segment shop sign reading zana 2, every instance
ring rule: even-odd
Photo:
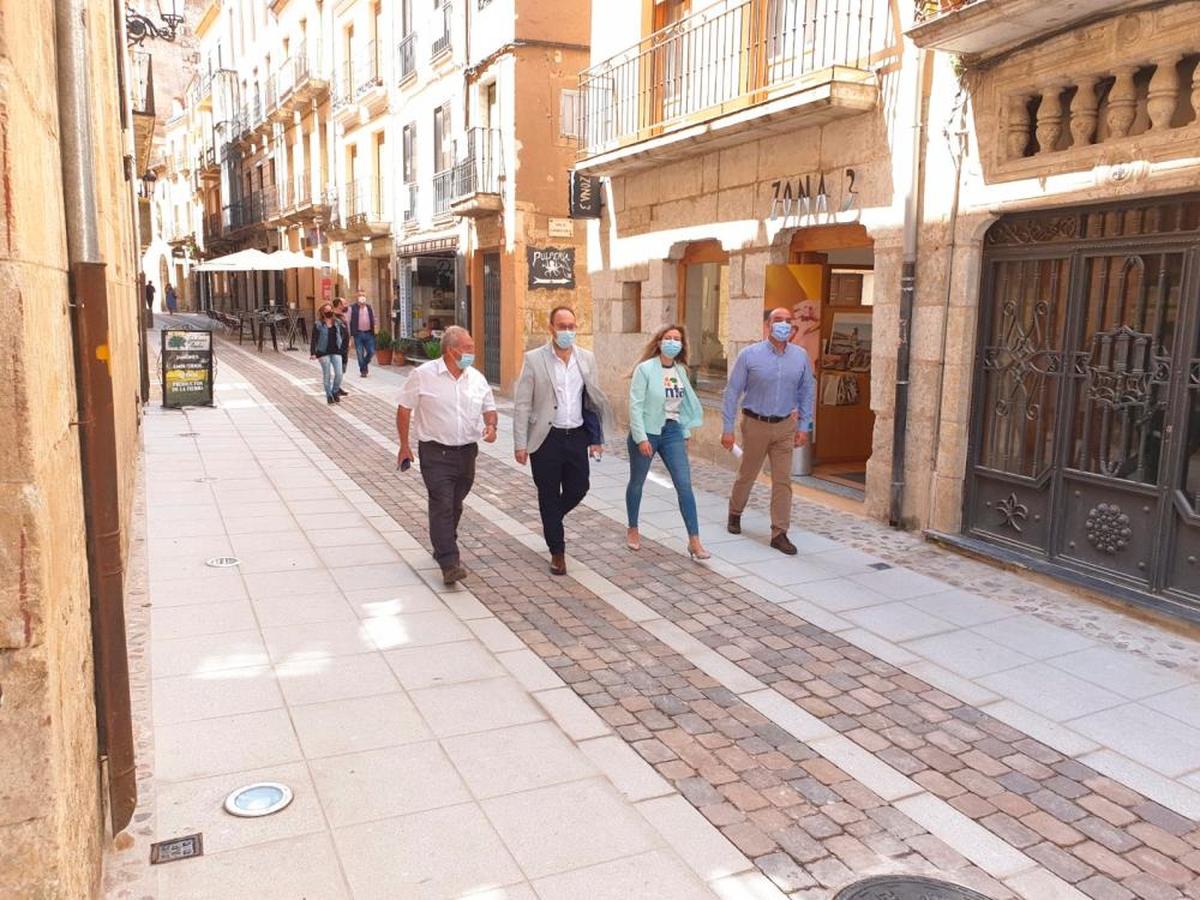
[[[809,226],[844,221],[846,212],[857,214],[858,194],[856,187],[857,174],[854,168],[844,168],[839,179],[836,174],[820,172],[772,182],[772,199],[768,217],[770,221],[782,221],[784,226]]]

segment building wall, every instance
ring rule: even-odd
[[[22,312],[0,317],[0,341],[9,351],[0,365],[7,388],[0,396],[8,426],[0,437],[0,461],[6,475],[0,483],[0,680],[4,710],[0,724],[0,883],[12,896],[83,897],[96,895],[104,827],[93,696],[89,601],[68,299],[67,263],[60,167],[53,9],[50,4],[14,4],[0,18],[0,172],[7,187],[0,205],[0,293]],[[101,248],[107,267],[111,327],[109,336],[116,407],[122,522],[129,522],[138,436],[137,294],[130,186],[122,175],[127,136],[119,128],[123,98],[118,97],[114,5],[100,0],[88,4],[89,71]]]

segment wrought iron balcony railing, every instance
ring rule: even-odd
[[[885,8],[872,0],[725,0],[657,31],[628,49],[580,73],[582,155],[591,155],[738,109],[760,104],[800,77],[835,66],[868,69],[878,33],[882,37],[885,23],[876,21],[876,10]]]
[[[443,171],[435,174],[433,178],[433,217],[439,217],[449,215],[451,211],[451,204],[454,198],[454,166]]]
[[[468,130],[466,144],[467,149],[465,158],[453,167],[452,202],[478,194],[498,194],[500,190],[500,179],[503,174],[502,131],[477,127]]]
[[[356,70],[357,77],[355,85],[356,96],[360,96],[373,88],[383,86],[382,71],[382,62],[379,55],[380,48],[375,41],[369,41],[364,46],[358,58],[362,61]]]
[[[155,112],[152,59],[150,52],[143,51],[133,51],[132,80],[131,84],[132,98],[132,111],[136,114],[141,114],[153,116]]]
[[[417,220],[418,184],[414,183],[409,183],[404,186],[404,193],[403,195],[405,203],[402,213],[402,221],[405,227],[415,227]]]
[[[387,221],[388,206],[385,180],[370,178],[361,178],[347,184],[342,208],[345,223],[351,224]]]
[[[341,64],[332,102],[332,109],[336,111],[346,107],[353,103],[355,96],[355,68],[352,60],[346,60]]]
[[[432,44],[431,51],[432,58],[436,58],[451,49],[452,17],[452,5],[448,2],[442,4],[442,29],[440,34],[436,36]]]
[[[415,75],[415,54],[416,32],[409,32],[398,44],[398,65],[399,81],[402,82]]]

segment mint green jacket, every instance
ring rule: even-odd
[[[647,434],[661,435],[666,419],[665,398],[662,387],[664,370],[659,357],[655,356],[637,366],[631,380],[629,407],[630,434],[635,445],[647,440]],[[681,402],[678,421],[686,437],[690,435],[691,430],[700,426],[703,420],[703,408],[690,382],[686,368],[678,363],[675,367],[684,388],[684,396]]]

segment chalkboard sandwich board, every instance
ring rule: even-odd
[[[213,405],[213,363],[212,332],[199,330],[163,330],[161,354],[163,406],[169,408],[179,408],[185,406]]]

